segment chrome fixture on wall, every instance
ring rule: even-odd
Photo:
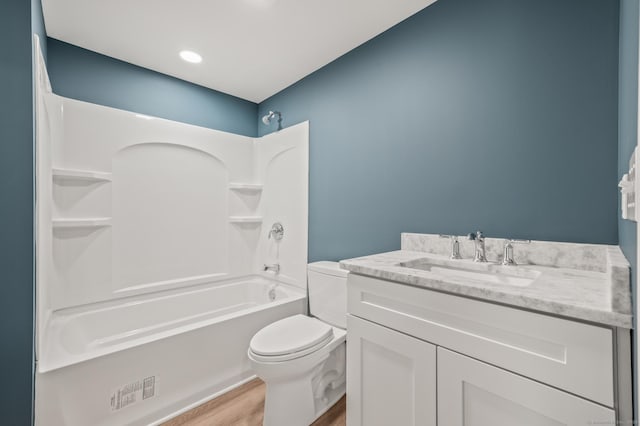
[[[269,239],[273,237],[274,241],[278,241],[282,240],[284,233],[284,229],[283,225],[279,222],[277,222],[272,225],[271,229],[268,234]]]
[[[279,131],[282,130],[282,116],[280,112],[278,111],[268,111],[270,112],[266,115],[262,117],[262,121],[265,125],[269,125],[274,117],[277,115],[278,117],[278,126],[277,130]]]
[[[278,274],[280,271],[280,265],[277,263],[273,263],[275,264],[264,264],[263,267],[263,271],[268,272],[266,271],[271,271],[275,273],[273,274]]]

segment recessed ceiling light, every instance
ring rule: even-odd
[[[179,54],[182,59],[188,62],[193,63],[198,63],[202,62],[202,56],[197,53],[192,51],[184,50],[179,53]]]

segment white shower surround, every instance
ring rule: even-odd
[[[274,320],[306,311],[306,281],[308,210],[308,122],[259,138],[250,138],[64,98],[52,93],[41,54],[37,52],[37,169],[36,402],[36,424],[93,425],[149,424],[208,398],[251,377],[245,350],[253,333]],[[115,411],[109,407],[113,391],[146,375],[157,376],[158,395]],[[282,222],[286,231],[280,243],[266,237],[273,222]],[[262,270],[262,264],[278,262],[281,268],[277,276]],[[276,299],[272,301],[267,294],[275,287]]]

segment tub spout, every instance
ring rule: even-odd
[[[278,274],[280,271],[280,265],[276,263],[277,264],[264,264],[263,271],[272,271],[276,274]]]

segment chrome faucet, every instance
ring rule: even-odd
[[[274,264],[264,264],[263,271],[272,271],[276,274],[278,274],[280,271],[280,265],[276,263]]]
[[[472,233],[468,234],[468,239],[474,241],[475,247],[475,252],[473,262],[487,262],[485,251],[485,239],[484,234],[480,231],[476,231],[476,233]]]
[[[440,234],[440,238],[449,238],[451,241],[451,246],[450,259],[460,259],[462,258],[459,251],[459,243],[458,238],[457,236]]]

